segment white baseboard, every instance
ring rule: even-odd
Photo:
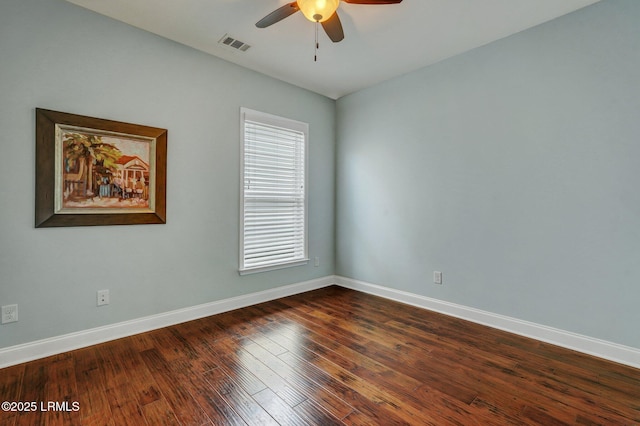
[[[9,366],[109,341],[181,323],[284,297],[328,286],[334,284],[334,276],[330,276],[294,284],[204,304],[104,326],[22,344],[0,349],[0,368]]]
[[[538,340],[640,369],[640,349],[630,347],[538,324],[484,311],[431,298],[381,286],[339,276],[335,276],[335,283],[343,287],[367,293],[445,314]]]

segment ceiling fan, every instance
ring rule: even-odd
[[[328,36],[334,42],[339,42],[344,39],[344,34],[341,22],[336,12],[341,0],[302,0],[298,0],[287,4],[277,9],[266,16],[256,23],[256,27],[261,28],[265,28],[272,25],[297,12],[301,11],[307,19],[315,23],[320,23]],[[402,2],[402,0],[342,0],[346,3],[354,4],[371,5],[398,4]]]

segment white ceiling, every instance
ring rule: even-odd
[[[314,62],[315,24],[305,19],[302,13],[297,13],[266,29],[256,29],[255,23],[270,12],[290,2],[286,0],[66,0],[75,4],[276,78],[321,94],[334,99],[521,31],[594,3],[600,0],[407,0],[395,5],[360,5],[341,3],[338,11],[346,38],[338,43],[332,43],[320,27],[318,61]],[[252,46],[247,52],[232,51],[217,42],[226,34]]]

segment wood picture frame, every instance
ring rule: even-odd
[[[167,130],[159,128],[90,117],[36,108],[36,168],[35,227],[53,227],[150,224],[166,224],[166,176]]]

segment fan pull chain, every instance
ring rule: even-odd
[[[317,52],[319,47],[318,36],[318,29],[319,23],[320,22],[316,21],[315,30],[315,47],[314,58],[314,62],[317,62]]]

